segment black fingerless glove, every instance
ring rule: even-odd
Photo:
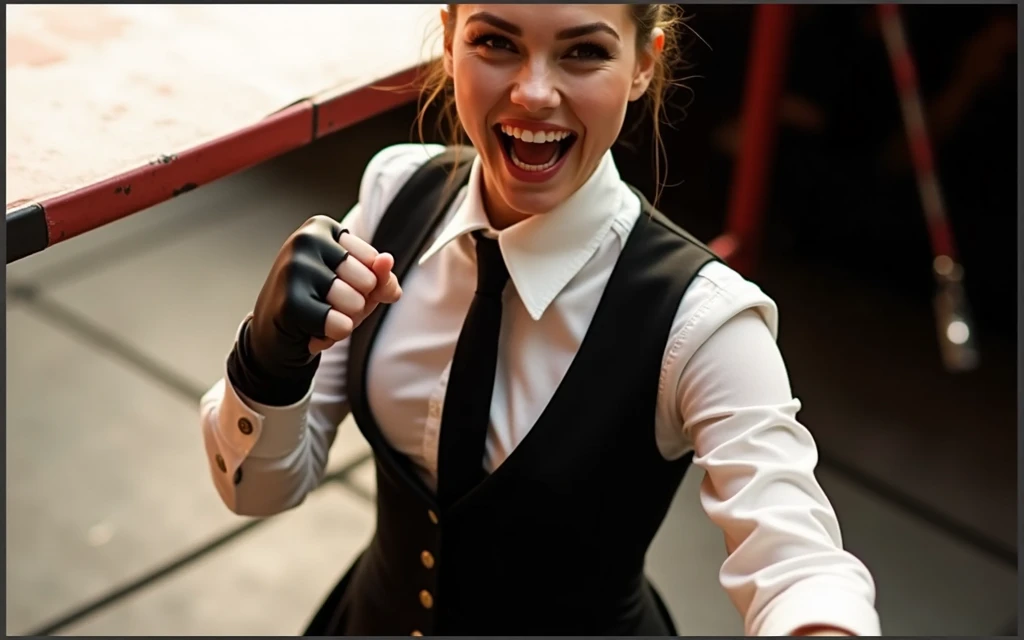
[[[320,361],[319,355],[313,356],[308,349],[311,338],[324,338],[326,316],[330,308],[326,298],[339,266],[348,256],[337,240],[344,231],[338,222],[326,216],[317,216],[310,219],[287,240],[280,251],[258,296],[252,317],[243,324],[236,342],[228,358],[227,372],[230,383],[240,392],[253,401],[272,406],[286,406],[301,400],[308,391]]]

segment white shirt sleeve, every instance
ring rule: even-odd
[[[700,498],[705,512],[724,533],[728,556],[719,573],[722,585],[744,618],[747,635],[788,635],[808,625],[834,627],[855,635],[880,635],[880,622],[874,606],[875,586],[867,567],[843,548],[838,518],[813,473],[819,457],[811,433],[795,418],[801,404],[792,394],[785,364],[776,343],[776,312],[774,303],[756,287],[718,264],[707,271],[729,284],[715,289],[688,323],[683,338],[698,346],[681,362],[676,397],[683,431],[695,450],[694,464],[705,471]]]
[[[319,485],[325,473],[329,450],[335,439],[338,426],[350,411],[345,393],[348,340],[343,340],[324,352],[311,388],[303,399],[291,406],[281,407],[266,406],[244,397],[228,383],[226,373],[200,400],[200,422],[213,483],[225,505],[239,515],[266,517],[300,505],[308,493]],[[368,163],[360,186],[359,201],[341,222],[352,234],[369,241],[388,205],[411,174],[429,158],[443,151],[444,147],[437,145],[400,144],[385,148]]]

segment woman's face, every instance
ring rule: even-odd
[[[480,156],[484,170],[484,197],[493,225],[503,228],[529,216],[549,212],[584,184],[620,133],[628,103],[643,96],[651,80],[655,60],[650,53],[637,54],[636,29],[628,5],[537,5],[457,5],[455,23],[445,46],[445,67],[453,82],[459,119]],[[655,33],[655,47],[660,49],[661,33]]]

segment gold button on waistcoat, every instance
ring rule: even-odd
[[[419,595],[420,595],[420,601],[423,607],[427,609],[431,609],[433,605],[433,598],[431,594],[427,590],[422,590]]]
[[[423,565],[428,569],[432,569],[435,563],[433,555],[429,551],[425,550],[421,552],[421,560]]]
[[[432,510],[428,510],[428,516],[432,522],[434,524],[438,524],[439,520],[437,514]]]

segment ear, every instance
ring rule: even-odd
[[[637,62],[631,86],[629,100],[634,101],[642,97],[646,92],[652,80],[656,65],[663,52],[665,40],[664,30],[656,27],[653,31],[650,42],[639,56]]]
[[[440,16],[443,32],[443,62],[446,73],[449,77],[453,77],[453,65],[452,34],[448,33],[449,15],[447,9],[442,8],[440,11]]]

